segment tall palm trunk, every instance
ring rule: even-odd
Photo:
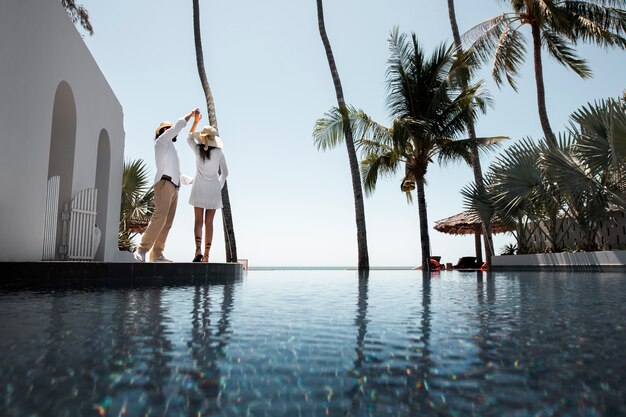
[[[536,84],[538,109],[539,116],[542,129],[547,142],[551,146],[556,146],[556,138],[551,128],[547,113],[545,98],[545,92],[543,74],[543,70],[541,54],[541,35],[539,26],[534,21],[531,25],[531,30],[533,42],[534,66]]]
[[[416,184],[419,220],[420,226],[420,236],[422,256],[422,270],[427,272],[430,268],[430,245],[428,228],[427,211],[425,195],[425,176],[420,174],[416,175]]]
[[[342,115],[345,140],[347,149],[352,180],[355,207],[357,234],[358,256],[358,271],[369,270],[369,264],[363,196],[360,173],[355,149],[351,126],[348,118],[348,114],[343,94],[342,87],[329,40],[326,33],[324,21],[322,0],[317,0],[317,8],[319,32],[324,46],[331,73],[335,88],[339,109]]]
[[[485,195],[485,190],[476,137],[475,127],[472,120],[468,120],[467,125],[468,136],[472,141],[472,165],[475,184],[479,195]],[[491,270],[491,257],[493,254],[493,245],[491,225],[491,218],[484,218],[481,212],[483,242],[485,249],[487,268]],[[455,46],[459,55],[462,51],[462,45],[455,12],[454,0],[448,0],[448,9],[450,22]]]
[[[199,0],[193,0],[193,11],[194,33],[195,47],[197,66],[199,76],[204,91],[207,104],[209,122],[215,129],[219,131],[217,122],[214,102],[212,92],[209,85],[205,70],[204,63],[200,30]],[[228,190],[227,181],[222,188],[222,198],[223,204],[222,213],[223,225],[226,253],[226,262],[237,262],[237,256],[236,243]]]

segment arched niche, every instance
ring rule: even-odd
[[[104,129],[102,129],[99,136],[96,160],[97,160],[96,171],[95,186],[97,190],[97,210],[96,223],[101,232],[101,237],[99,246],[95,256],[95,260],[100,261],[104,260],[107,232],[107,220],[109,193],[110,177],[111,155],[110,140],[108,132]]]
[[[77,121],[74,95],[70,86],[67,82],[61,81],[57,87],[53,107],[48,173],[48,179],[56,174],[60,176],[56,242],[56,250],[55,259],[61,259],[59,248],[62,242],[63,227],[62,216],[65,203],[70,203],[72,196],[73,172],[76,141],[76,127]]]

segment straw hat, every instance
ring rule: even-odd
[[[160,130],[166,127],[169,128],[173,126],[173,124],[172,123],[168,121],[165,121],[161,123],[157,129],[156,128],[155,135],[157,135],[158,137]]]
[[[208,151],[208,147],[223,148],[223,143],[221,139],[217,134],[217,130],[213,127],[209,125],[204,126],[200,132],[194,132],[190,135],[199,143],[204,145],[204,149]]]

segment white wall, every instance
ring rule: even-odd
[[[498,256],[492,257],[492,264],[494,269],[520,269],[562,268],[583,269],[587,267],[591,269],[600,268],[626,268],[626,251],[597,251],[595,252],[554,253],[515,255]]]
[[[110,142],[110,161],[105,240],[100,256],[105,260],[118,260],[117,239],[124,146],[123,113],[121,106],[76,29],[57,0],[0,0],[0,261],[41,261],[42,252],[46,186],[49,166],[51,133],[55,95],[60,84],[65,81],[69,86],[75,103],[76,121],[75,149],[63,149],[70,159],[74,151],[73,177],[71,183],[71,195],[95,185],[99,139],[104,128]],[[65,109],[60,109],[60,115],[65,114]]]
[[[618,210],[614,210],[609,213],[609,218],[600,229],[598,235],[597,240],[601,248],[607,250],[623,250],[626,246],[626,212]],[[564,247],[574,250],[581,246],[585,239],[579,227],[569,217],[562,220],[561,230],[566,230],[562,243]],[[530,225],[528,229],[532,231],[530,241],[534,251],[541,252],[545,252],[551,245],[547,238],[545,233],[538,229],[533,229]]]

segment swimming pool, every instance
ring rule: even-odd
[[[626,277],[619,273],[495,273],[444,271],[425,281],[418,271],[374,271],[360,280],[356,271],[251,271],[240,281],[223,285],[41,291],[5,291],[0,294],[0,415],[7,416],[506,416],[626,416]]]

